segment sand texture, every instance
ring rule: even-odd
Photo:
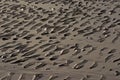
[[[120,0],[0,0],[0,80],[120,80]]]

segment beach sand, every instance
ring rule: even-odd
[[[120,0],[0,0],[0,80],[120,80]]]

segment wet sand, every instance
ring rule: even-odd
[[[0,80],[120,80],[120,23],[120,0],[0,0]]]

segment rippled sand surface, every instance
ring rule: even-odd
[[[0,80],[120,80],[120,0],[0,0]]]

